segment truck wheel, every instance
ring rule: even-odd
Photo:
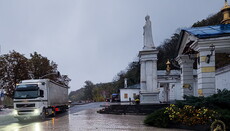
[[[45,110],[44,108],[40,116],[41,121],[42,120],[45,120],[46,116]]]

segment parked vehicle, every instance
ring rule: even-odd
[[[111,95],[111,102],[120,102],[120,98],[119,94],[115,94],[115,93]]]
[[[23,80],[21,83],[17,84],[14,95],[14,117],[21,121],[26,120],[30,118],[37,117],[35,118],[45,119],[45,117],[50,115],[55,116],[57,111],[58,112],[62,112],[66,111],[67,108],[68,110],[68,91],[69,87],[54,82],[48,79],[34,79],[30,80]]]

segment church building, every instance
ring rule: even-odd
[[[180,33],[180,37],[178,43],[178,55],[175,59],[180,66],[180,70],[171,70],[168,68],[165,70],[157,70],[157,54],[158,52],[154,45],[152,38],[152,34],[150,16],[145,16],[146,23],[144,27],[144,47],[139,53],[140,62],[141,66],[141,77],[140,84],[136,89],[130,88],[122,89],[122,93],[120,96],[122,101],[127,101],[129,97],[127,94],[131,94],[140,95],[140,99],[142,104],[147,103],[155,103],[168,102],[176,100],[182,100],[184,95],[190,96],[202,96],[206,97],[211,95],[216,94],[218,89],[222,90],[225,89],[230,90],[230,7],[226,1],[224,6],[221,10],[223,18],[222,22],[218,25],[198,27],[194,27],[190,28],[182,29]],[[169,61],[165,64],[169,67],[170,63]],[[220,62],[225,63],[224,65],[219,65]],[[132,98],[133,101],[133,95]]]
[[[198,94],[198,96],[208,96],[212,95],[216,93],[217,89],[224,89],[222,88],[230,89],[230,66],[228,65],[221,67],[216,68],[216,63],[220,57],[216,56],[227,55],[229,58],[230,52],[230,7],[226,1],[224,6],[221,11],[223,15],[223,19],[220,25],[208,26],[194,28],[190,28],[181,30],[179,42],[178,55],[176,59],[181,67],[181,88],[182,90],[181,95],[194,95]],[[194,77],[193,64],[195,62],[197,62],[196,77]],[[227,63],[230,64],[230,62]]]

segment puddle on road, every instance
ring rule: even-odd
[[[4,130],[9,131],[9,130],[22,131],[28,130],[29,131],[60,131],[76,131],[95,130],[99,130],[97,131],[106,130],[118,130],[127,131],[131,130],[134,131],[138,131],[142,130],[145,131],[150,130],[163,131],[167,131],[171,130],[176,131],[180,131],[177,129],[165,129],[145,126],[143,123],[145,116],[129,115],[122,115],[100,114],[96,112],[100,109],[98,109],[90,109],[71,114],[60,114],[45,121],[37,122],[31,122],[23,125],[18,123],[13,123],[1,128],[0,126],[0,130]]]
[[[69,128],[71,131],[78,130],[118,130],[127,131],[131,130],[133,131],[148,130],[167,131],[171,130],[175,131],[179,131],[179,130],[177,129],[165,129],[153,127],[151,127],[144,125],[143,121],[145,118],[145,116],[135,115],[120,115],[104,114],[100,114],[96,111],[100,109],[91,109],[89,110],[85,110],[74,114],[70,114],[69,117]],[[181,131],[183,131],[184,130],[180,130]]]

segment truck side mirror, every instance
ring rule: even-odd
[[[44,97],[44,91],[42,90],[40,90],[40,97]]]

